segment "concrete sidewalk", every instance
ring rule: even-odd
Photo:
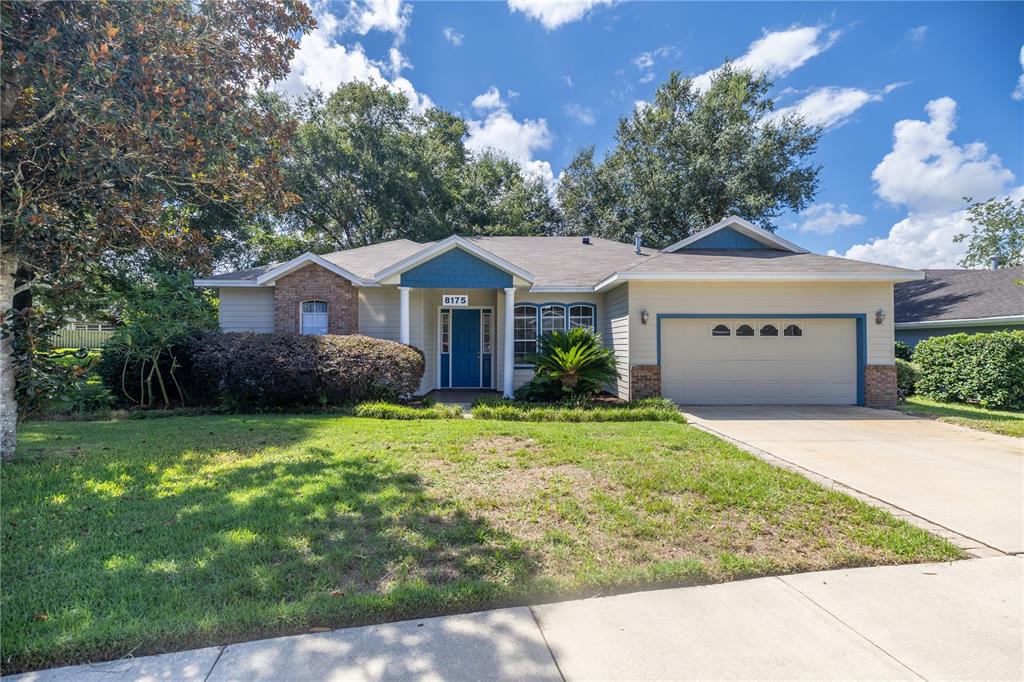
[[[1004,557],[948,563],[841,570],[640,593],[316,633],[101,664],[63,668],[12,677],[20,682],[164,680],[410,680],[777,679],[1023,679],[1024,671],[1024,557]]]

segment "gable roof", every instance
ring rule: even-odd
[[[662,253],[675,253],[688,248],[700,248],[699,242],[703,242],[713,235],[727,230],[732,231],[745,238],[764,245],[769,248],[795,253],[808,253],[808,251],[797,245],[755,225],[737,216],[733,215],[726,218],[713,225],[667,247],[662,249]]]
[[[986,320],[996,323],[1003,321],[1012,324],[1014,316],[1024,322],[1024,286],[1015,283],[1024,278],[1024,266],[992,270],[970,270],[948,269],[924,270],[924,280],[896,284],[894,295],[896,323],[935,323],[944,321],[955,322]]]
[[[302,265],[322,261],[349,274],[359,286],[397,284],[402,273],[453,248],[460,248],[513,275],[517,286],[529,285],[531,292],[568,292],[594,291],[628,280],[785,280],[789,281],[824,280],[897,281],[921,278],[923,274],[911,270],[809,253],[802,249],[759,248],[751,249],[704,249],[686,248],[670,253],[644,249],[637,255],[633,245],[600,238],[590,238],[587,244],[578,236],[496,237],[453,237],[423,244],[404,239],[317,256],[304,253]],[[196,286],[262,286],[271,285],[275,276],[267,275],[275,270],[283,274],[289,264],[274,264],[197,280]],[[751,226],[763,240],[772,234]]]

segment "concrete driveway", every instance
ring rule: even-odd
[[[982,432],[890,411],[855,407],[803,406],[710,406],[682,408],[690,421],[877,498],[941,526],[1006,553],[1024,553],[1024,440]]]

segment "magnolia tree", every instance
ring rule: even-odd
[[[0,360],[2,456],[11,456],[15,446],[16,414],[12,337],[27,332],[32,313],[31,292],[46,286],[56,298],[90,266],[115,254],[148,250],[175,253],[183,263],[200,263],[210,254],[211,235],[165,219],[168,210],[221,204],[239,209],[283,208],[295,199],[280,190],[279,159],[286,153],[292,127],[269,107],[258,106],[251,93],[285,76],[299,37],[315,25],[310,9],[299,0],[150,0],[146,2],[25,2],[2,0],[2,86],[0,112],[2,123],[0,305],[6,312]]]

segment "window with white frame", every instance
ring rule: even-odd
[[[536,353],[537,347],[537,307],[529,305],[520,305],[514,307],[513,332],[514,363],[519,364],[527,362],[529,355]]]
[[[558,305],[549,305],[541,307],[540,311],[541,335],[555,331],[565,331],[566,318],[564,306]]]
[[[300,326],[301,334],[306,335],[324,335],[328,333],[328,304],[323,301],[304,301],[301,305]]]
[[[589,305],[574,305],[569,307],[569,328],[583,327],[594,331],[596,330],[595,317],[595,310],[593,306]]]
[[[441,353],[444,354],[449,352],[450,337],[450,312],[447,310],[442,310],[441,315]]]

